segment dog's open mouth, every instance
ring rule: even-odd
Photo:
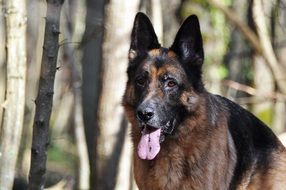
[[[173,122],[168,122],[165,127],[161,128],[157,128],[146,125],[143,125],[142,127],[141,138],[138,145],[138,154],[139,158],[146,160],[153,160],[159,152],[161,147],[160,148],[160,143],[164,141],[165,137],[165,133],[167,134],[171,134],[173,130],[173,126],[171,123]]]
[[[160,144],[161,128],[155,128],[147,126],[144,126],[142,131],[142,135],[140,141],[138,145],[138,156],[142,159],[153,160],[159,152],[160,150]]]

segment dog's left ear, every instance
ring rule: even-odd
[[[190,66],[201,66],[203,63],[204,58],[203,45],[202,39],[199,22],[197,16],[195,15],[190,15],[184,22],[180,28],[176,36],[173,44],[170,48],[170,50],[174,51],[178,56],[183,63],[183,64],[187,64]]]
[[[150,20],[149,19],[144,13],[138,12],[135,18],[133,27],[131,35],[131,43],[129,53],[129,60],[133,59],[140,54],[145,53],[152,49],[160,48],[160,44],[159,43],[153,27]]]

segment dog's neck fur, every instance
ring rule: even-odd
[[[170,136],[162,143],[160,152],[155,159],[151,161],[138,159],[136,148],[134,150],[134,162],[135,178],[140,180],[139,189],[145,190],[157,190],[162,189],[166,190],[170,189],[228,189],[236,161],[234,144],[231,136],[226,128],[227,126],[226,122],[217,123],[210,125],[211,121],[207,120],[206,115],[201,113],[205,112],[207,108],[204,102],[190,118],[179,126],[178,126],[176,134],[172,137]],[[140,137],[134,134],[138,134],[138,126],[133,126],[133,141],[135,146],[137,145]],[[225,152],[229,153],[227,155],[221,156]],[[222,138],[222,133],[225,133],[224,138]],[[209,158],[211,158],[218,158],[215,160]],[[184,187],[180,185],[184,183]],[[162,164],[167,162],[169,164]],[[218,174],[220,171],[222,174]],[[224,173],[227,175],[221,175]]]

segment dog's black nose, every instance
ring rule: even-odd
[[[154,110],[152,108],[148,107],[143,109],[138,109],[137,112],[137,116],[139,119],[140,120],[143,122],[146,122],[150,120],[154,115]]]

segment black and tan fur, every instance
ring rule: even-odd
[[[135,19],[131,39],[131,43],[129,55],[128,80],[123,102],[126,114],[132,126],[132,138],[134,146],[134,173],[137,184],[140,190],[225,190],[229,189],[270,190],[286,190],[286,150],[270,129],[252,114],[226,98],[207,92],[202,83],[201,70],[204,58],[202,39],[198,19],[193,15],[186,19],[179,30],[173,44],[170,48],[161,47],[158,41],[152,25],[147,16],[142,13],[138,13]],[[137,154],[137,148],[141,135],[142,126],[153,128],[162,128],[160,140],[161,150],[153,160],[141,160]],[[147,108],[151,110],[151,116],[144,115]]]

